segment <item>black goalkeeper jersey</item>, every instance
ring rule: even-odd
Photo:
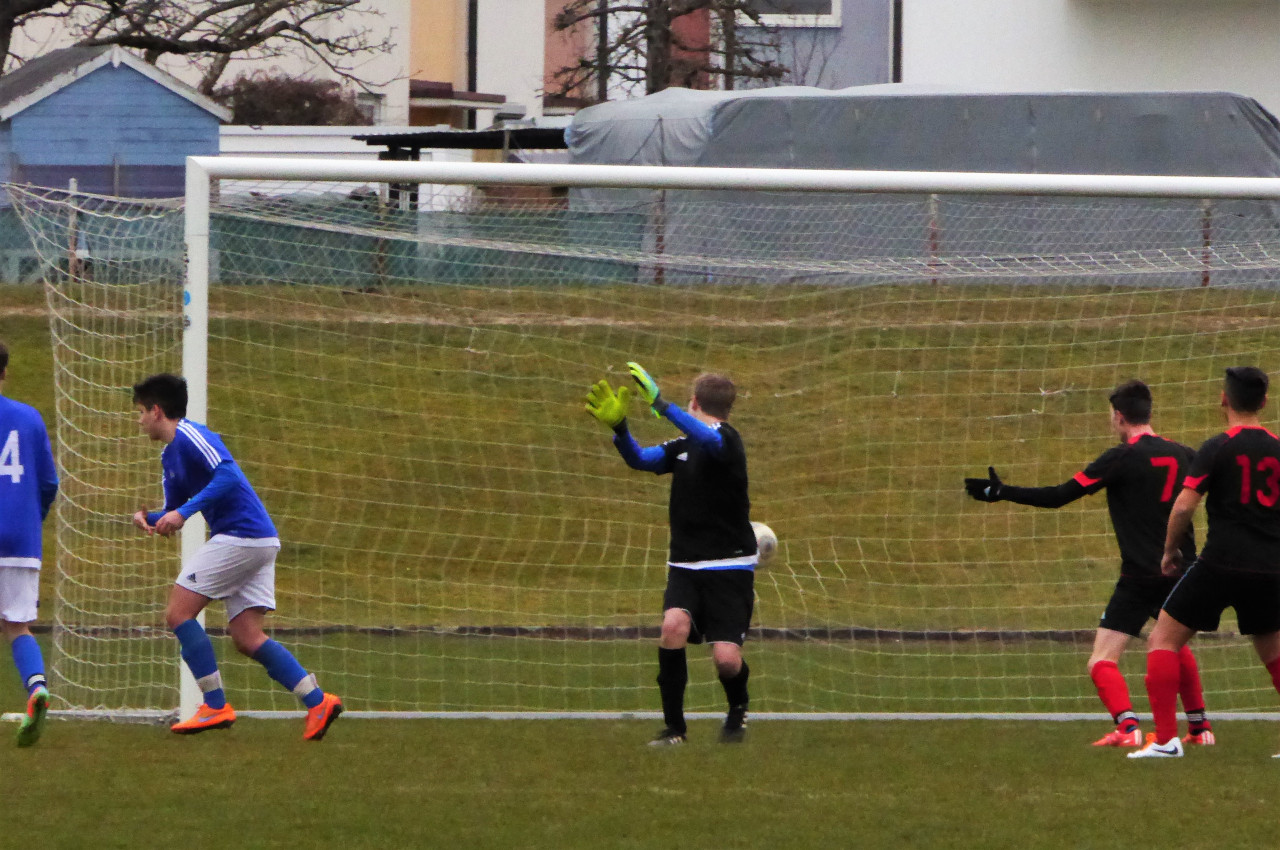
[[[678,564],[735,559],[756,554],[756,540],[749,518],[748,478],[745,450],[740,435],[726,422],[717,426],[723,444],[716,454],[686,435],[662,444],[662,448],[673,477],[669,505],[671,538],[669,561]]]
[[[1207,440],[1198,451],[1183,485],[1204,494],[1209,526],[1200,561],[1216,568],[1256,572],[1280,573],[1280,439],[1261,426],[1236,426]]]
[[[1162,577],[1160,566],[1163,553],[1169,514],[1195,454],[1188,446],[1151,434],[1143,434],[1127,442],[1108,449],[1069,481],[1053,487],[1034,488],[1003,486],[1000,491],[1000,499],[1041,507],[1057,508],[1100,490],[1106,489],[1109,514],[1121,556],[1121,575],[1148,578]],[[1195,559],[1194,535],[1190,527],[1180,546],[1186,564]]]

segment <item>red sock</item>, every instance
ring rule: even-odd
[[[1200,676],[1197,662],[1189,646],[1184,645],[1178,654],[1181,671],[1179,694],[1184,711],[1188,716],[1190,731],[1200,731],[1211,728],[1209,721],[1203,718],[1205,704]],[[1199,714],[1198,721],[1192,718]]]
[[[1273,685],[1278,692],[1280,692],[1280,657],[1265,665],[1270,675]]]
[[[1177,736],[1177,699],[1181,676],[1181,668],[1178,653],[1170,650],[1151,650],[1147,656],[1147,671],[1144,679],[1150,702],[1155,728],[1156,741],[1161,744],[1166,743]]]
[[[1132,710],[1131,698],[1124,678],[1114,661],[1104,660],[1096,663],[1089,672],[1097,691],[1098,695],[1109,713],[1118,722],[1121,715]]]

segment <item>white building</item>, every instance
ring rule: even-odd
[[[1272,0],[906,0],[902,4],[902,81],[967,89],[1015,91],[1093,90],[1098,91],[1227,91],[1252,97],[1274,114],[1280,115],[1280,5]]]
[[[543,0],[490,0],[477,4],[477,33],[476,86],[478,91],[499,93],[506,96],[508,107],[523,108],[524,117],[535,119],[542,116],[544,77],[544,54],[546,43],[546,9]]]

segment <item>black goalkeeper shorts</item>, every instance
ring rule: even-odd
[[[749,569],[701,570],[670,567],[663,602],[663,611],[675,608],[688,611],[693,623],[688,642],[695,644],[706,642],[743,644],[750,625],[754,604],[754,571]]]
[[[1280,631],[1280,574],[1225,570],[1196,562],[1187,570],[1162,607],[1176,620],[1195,631],[1214,631],[1218,628],[1222,611],[1229,607],[1235,610],[1240,634],[1257,635]]]
[[[1138,638],[1148,620],[1156,618],[1164,602],[1178,581],[1177,577],[1139,577],[1122,575],[1117,582],[1110,599],[1099,623],[1099,628],[1107,629]]]

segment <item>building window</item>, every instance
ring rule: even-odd
[[[358,91],[356,95],[357,108],[370,124],[376,125],[383,123],[386,98],[385,94],[362,91]]]
[[[756,11],[766,25],[778,27],[838,27],[840,23],[840,0],[746,0],[746,5]]]

